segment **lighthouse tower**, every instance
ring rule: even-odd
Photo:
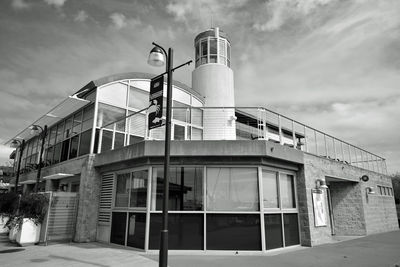
[[[205,107],[203,115],[203,138],[206,140],[232,140],[236,139],[236,133],[235,112],[233,108],[235,106],[234,95],[234,87],[233,72],[230,66],[230,54],[231,50],[230,43],[226,34],[217,28],[212,28],[197,35],[195,39],[195,68],[192,74],[192,88],[205,97]]]

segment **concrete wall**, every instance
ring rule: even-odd
[[[361,183],[341,182],[331,182],[329,186],[331,194],[332,205],[334,220],[335,234],[341,236],[347,236],[366,235],[366,228],[365,221],[361,191]]]
[[[366,187],[373,187],[376,189],[377,184],[391,186],[391,180],[388,176],[352,166],[332,160],[304,153],[304,165],[303,169],[299,171],[300,190],[299,191],[299,201],[307,206],[301,208],[299,216],[301,228],[302,244],[312,246],[330,242],[332,241],[331,228],[329,221],[326,227],[315,227],[311,189],[315,188],[317,179],[327,180],[334,179],[338,182],[346,182],[345,187],[331,183],[332,191],[336,196],[334,201],[336,209],[335,217],[341,225],[336,226],[339,234],[369,234],[390,231],[398,229],[396,211],[393,197],[366,194]],[[370,179],[366,182],[359,181],[362,175],[368,175]],[[343,224],[349,224],[345,227]]]
[[[99,173],[95,169],[93,163],[96,155],[89,155],[85,163],[82,168],[81,175],[80,183],[79,200],[79,204],[77,218],[76,231],[74,239],[75,242],[90,242],[96,240],[96,233],[98,216],[98,212],[100,189],[101,181]]]

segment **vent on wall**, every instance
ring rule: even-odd
[[[114,174],[106,174],[102,176],[101,187],[100,196],[99,213],[98,222],[100,223],[104,223],[109,224],[111,219],[111,215],[112,199],[113,190]]]

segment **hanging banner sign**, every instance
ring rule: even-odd
[[[164,76],[160,76],[160,77],[151,80],[150,87],[149,106],[147,110],[148,120],[148,129],[150,130],[161,126],[162,124],[163,99],[163,94]]]

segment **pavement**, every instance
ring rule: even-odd
[[[310,248],[298,247],[263,253],[262,252],[241,254],[229,253],[222,255],[210,251],[206,253],[201,252],[191,253],[183,251],[180,256],[170,252],[169,261],[169,267],[208,267],[212,266],[221,267],[289,267],[293,266],[312,267],[361,267],[400,267],[400,230],[391,232],[364,237],[322,245]],[[8,242],[8,238],[0,234],[0,266],[98,266],[102,267],[111,266],[132,266],[143,267],[158,266],[157,260],[158,256],[154,254],[148,254],[138,251],[96,243],[85,243],[53,244],[46,246],[40,246],[18,247],[14,244]]]

